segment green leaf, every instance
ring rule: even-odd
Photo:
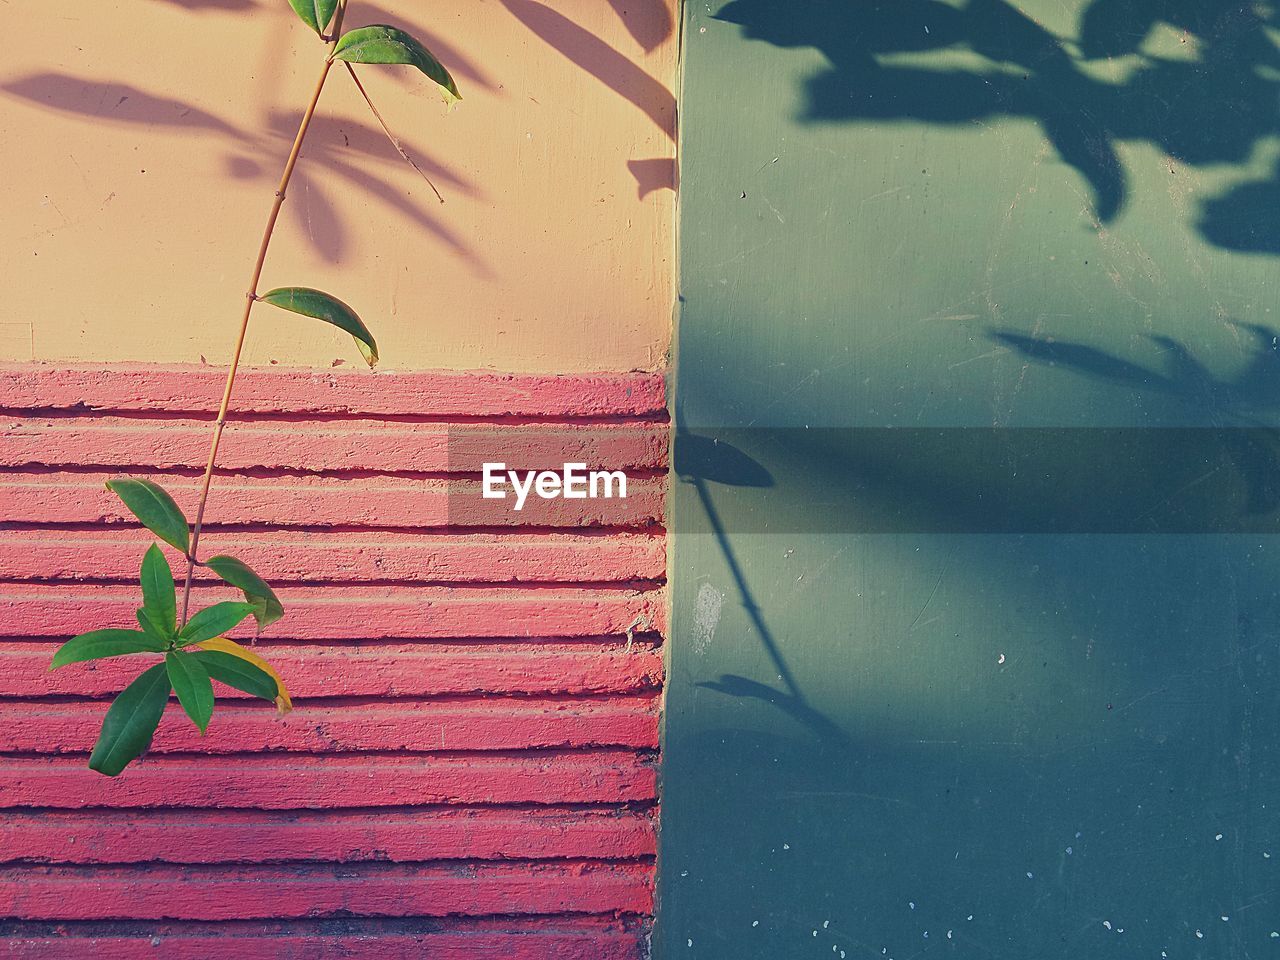
[[[170,566],[162,551],[156,544],[152,544],[145,554],[141,569],[141,582],[144,610],[151,625],[159,630],[164,638],[174,637],[176,631],[176,594],[175,583]]]
[[[204,650],[222,652],[250,663],[257,667],[274,679],[277,686],[275,701],[280,716],[286,714],[293,709],[292,701],[283,680],[270,664],[258,655],[227,638],[214,638],[197,644]]]
[[[218,651],[198,650],[189,655],[197,658],[212,679],[257,697],[273,702],[278,695],[277,683],[270,675],[255,665],[234,655]]]
[[[331,295],[318,290],[302,287],[286,287],[272,290],[259,298],[264,301],[294,313],[322,320],[338,327],[353,336],[362,355],[371,368],[378,362],[377,346],[372,335],[356,313],[346,304]]]
[[[151,481],[132,478],[116,478],[106,482],[106,487],[120,497],[128,509],[150,530],[164,541],[177,548],[185,555],[189,552],[189,529],[185,516],[167,492]]]
[[[206,731],[214,709],[214,697],[209,675],[199,661],[189,654],[171,651],[165,655],[165,664],[169,680],[183,709],[203,735]]]
[[[170,686],[165,664],[161,663],[146,670],[118,695],[106,714],[99,738],[89,759],[89,768],[109,776],[117,776],[130,763],[148,748],[168,702]]]
[[[186,645],[197,643],[221,636],[232,629],[255,611],[254,605],[249,603],[225,601],[213,605],[196,613],[179,633],[179,639]]]
[[[442,89],[448,102],[460,100],[461,96],[453,79],[445,68],[424,45],[405,31],[386,25],[373,25],[349,31],[340,38],[332,57],[352,63],[383,64],[403,64],[415,66]]]
[[[135,612],[136,619],[143,631],[161,643],[167,649],[170,641],[174,638],[174,633],[167,634],[151,620],[147,610],[140,607]]]
[[[68,664],[135,653],[164,653],[165,644],[160,640],[140,631],[121,629],[105,629],[90,632],[74,637],[62,645],[55,654],[50,666],[51,670]]]
[[[225,554],[210,558],[205,565],[226,582],[238,588],[244,592],[247,601],[254,606],[254,615],[260,631],[284,616],[284,608],[271,587],[241,561]]]
[[[337,0],[289,0],[290,4],[299,17],[313,30],[318,34],[323,35],[324,28],[328,25],[332,18],[337,5]]]

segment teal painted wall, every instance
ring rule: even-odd
[[[676,366],[677,482],[673,506],[673,621],[666,717],[658,958],[726,957],[1241,958],[1280,954],[1280,572],[1275,443],[1256,431],[1242,447],[1235,430],[1276,426],[1280,405],[1275,278],[1280,250],[1280,19],[1267,4],[1124,0],[690,1],[685,10],[680,305]],[[917,433],[909,451],[885,454],[882,428],[950,428],[946,434]],[[1168,427],[1205,427],[1199,434],[1149,433]],[[1138,433],[1064,430],[1139,427]]]

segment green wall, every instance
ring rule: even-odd
[[[658,958],[1125,957],[1240,958],[1280,954],[1280,643],[1279,444],[1268,430],[1280,416],[1280,316],[1272,316],[1280,238],[1280,20],[1268,6],[1186,0],[689,1],[684,34],[680,323],[676,366],[677,472],[673,509],[673,623],[666,716]]]

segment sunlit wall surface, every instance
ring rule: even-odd
[[[343,70],[330,76],[267,263],[263,286],[308,285],[330,290],[355,307],[376,333],[387,369],[479,368],[545,371],[657,369],[670,339],[676,31],[673,1],[508,0],[394,4],[357,1],[349,6],[348,24],[394,23],[421,37],[453,72],[465,99],[450,112],[428,82],[410,68],[365,68],[360,77],[392,130],[445,200],[399,157]],[[6,34],[39,40],[17,43],[0,64],[0,144],[5,156],[5,189],[0,194],[0,273],[6,280],[0,327],[0,360],[225,362],[275,184],[323,57],[324,45],[297,20],[285,0],[140,0],[94,7],[77,0],[9,0],[0,11]],[[343,334],[317,334],[315,323],[282,315],[253,326],[246,362],[326,366],[351,359]]]

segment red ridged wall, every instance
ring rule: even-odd
[[[121,660],[45,671],[56,643],[84,629],[129,624],[138,601],[137,569],[150,537],[130,522],[101,481],[117,474],[157,476],[190,513],[222,373],[204,368],[63,368],[0,365],[0,938],[0,955],[27,958],[284,958],[622,960],[645,955],[654,880],[657,738],[665,615],[663,505],[667,431],[662,378],[654,373],[555,377],[452,373],[376,374],[249,371],[239,382],[202,548],[233,550],[276,586],[288,613],[257,644],[290,683],[297,709],[286,717],[232,692],[202,739],[172,703],[148,756],[112,781],[84,765],[110,698],[136,669]],[[496,453],[513,467],[534,468],[575,461],[629,472],[628,500],[530,500],[521,513],[477,493],[479,463]],[[225,587],[201,582],[197,600],[230,597]]]

